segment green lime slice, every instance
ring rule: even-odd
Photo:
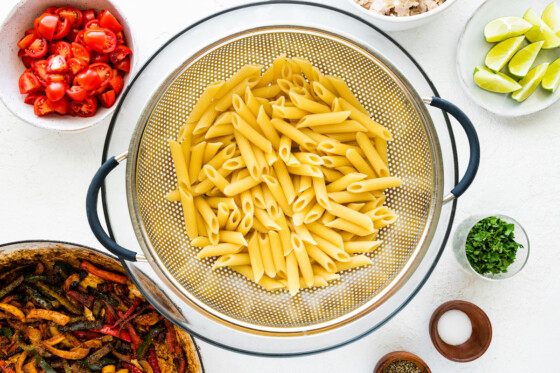
[[[544,62],[543,64],[539,65],[528,72],[528,74],[518,83],[523,87],[512,93],[512,98],[518,102],[522,102],[528,98],[536,89],[541,82],[548,68],[549,64]]]
[[[529,41],[533,43],[539,41],[545,41],[542,47],[544,49],[550,49],[555,48],[560,46],[560,37],[556,35],[546,23],[542,21],[534,11],[530,7],[524,15],[523,18],[530,23],[533,24],[533,28],[530,29],[525,35]]]
[[[515,17],[502,17],[489,22],[484,29],[484,35],[487,42],[499,42],[517,36],[523,35],[534,26],[532,24],[520,17]]]
[[[511,74],[519,78],[525,77],[533,64],[539,53],[544,42],[545,41],[539,41],[534,43],[533,43],[522,49],[518,51],[509,63],[508,67]]]
[[[521,85],[517,83],[514,79],[502,73],[498,72],[496,73],[484,66],[477,66],[475,69],[473,79],[474,81],[479,87],[488,91],[499,93],[509,93],[517,90],[521,88]]]
[[[485,63],[487,67],[494,71],[499,71],[503,68],[516,52],[519,48],[525,37],[523,36],[519,36],[517,37],[511,38],[501,42],[494,46],[488,53],[485,60]]]
[[[560,58],[551,63],[546,72],[542,81],[542,87],[546,90],[552,93],[560,86]]]
[[[553,33],[558,34],[560,31],[560,9],[555,2],[551,2],[545,9],[541,18],[546,25],[551,29]]]

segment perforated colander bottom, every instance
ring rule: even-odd
[[[234,323],[251,324],[257,328],[281,328],[306,329],[322,323],[335,323],[364,306],[373,306],[385,291],[391,291],[392,282],[419,247],[433,214],[434,178],[434,160],[430,150],[432,123],[424,123],[414,104],[412,91],[387,64],[369,52],[337,36],[309,29],[277,28],[253,30],[216,43],[188,61],[163,92],[155,98],[152,111],[147,116],[143,135],[139,143],[134,171],[137,197],[137,214],[149,241],[146,245],[162,271],[168,276],[182,294],[206,312]],[[391,226],[380,231],[379,236],[385,243],[374,253],[368,255],[374,265],[345,271],[340,279],[323,288],[304,289],[292,298],[287,291],[269,292],[228,268],[212,270],[213,258],[200,260],[195,257],[199,249],[191,247],[184,224],[180,202],[169,202],[163,197],[176,186],[176,175],[168,144],[168,138],[175,138],[201,93],[210,82],[228,78],[242,66],[248,64],[261,64],[267,67],[281,54],[307,58],[324,73],[343,78],[375,120],[390,129],[395,139],[388,146],[390,172],[404,181],[402,188],[388,190],[386,204],[398,214],[399,220]]]

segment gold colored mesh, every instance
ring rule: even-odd
[[[434,185],[431,155],[428,139],[420,117],[409,98],[383,64],[370,54],[344,40],[329,34],[287,29],[278,30],[256,30],[224,41],[204,51],[194,60],[188,62],[159,99],[146,123],[138,154],[136,183],[139,213],[151,246],[161,265],[180,285],[183,293],[203,304],[216,315],[225,315],[239,321],[266,327],[306,327],[338,318],[352,312],[380,293],[401,270],[416,248],[427,225]],[[211,82],[221,79],[225,80],[245,64],[263,64],[266,68],[281,54],[307,58],[324,73],[343,78],[375,120],[390,129],[395,139],[389,143],[390,172],[404,181],[403,187],[387,191],[387,205],[399,215],[398,222],[380,232],[379,236],[384,242],[381,249],[369,255],[374,265],[345,271],[340,279],[323,288],[304,289],[294,298],[286,291],[269,292],[238,274],[226,268],[212,271],[213,258],[200,260],[195,257],[198,249],[191,247],[183,221],[182,209],[179,202],[169,202],[163,197],[176,187],[176,177],[167,139],[177,137],[178,132],[204,88]]]

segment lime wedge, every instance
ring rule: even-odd
[[[556,35],[546,23],[542,21],[534,11],[530,7],[524,15],[523,18],[530,23],[533,24],[533,28],[530,29],[525,35],[529,41],[533,43],[539,41],[545,41],[542,47],[544,49],[550,49],[555,48],[560,46],[560,37]]]
[[[477,66],[475,69],[473,78],[475,83],[481,88],[491,92],[502,93],[507,93],[515,91],[521,88],[521,85],[517,83],[514,79],[502,73],[498,72],[496,73],[484,66]]]
[[[542,87],[546,90],[550,91],[552,94],[560,85],[560,58],[551,63],[548,68],[542,81]]]
[[[558,34],[560,31],[560,9],[555,2],[551,2],[545,9],[541,18],[546,25],[551,29],[553,33]]]
[[[523,77],[527,74],[534,62],[544,43],[544,41],[540,41],[531,44],[524,48],[518,51],[509,63],[509,70],[511,74],[519,78]]]
[[[519,48],[525,37],[523,36],[519,36],[517,37],[511,38],[501,42],[494,46],[488,53],[486,57],[485,62],[486,66],[492,70],[496,71],[500,71],[512,57]]]
[[[523,35],[534,26],[533,25],[520,17],[515,17],[502,17],[489,22],[484,29],[484,35],[487,42],[499,42],[517,36]]]
[[[518,83],[523,87],[516,91],[512,94],[512,98],[518,102],[522,102],[528,98],[535,90],[541,82],[546,72],[549,65],[548,63],[544,63],[529,71],[528,74]]]

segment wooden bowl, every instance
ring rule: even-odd
[[[421,358],[414,354],[409,352],[403,351],[394,351],[383,356],[378,362],[374,369],[373,373],[383,373],[388,366],[394,362],[402,360],[408,361],[413,363],[419,368],[422,373],[431,373],[430,369],[427,365]]]
[[[429,326],[430,337],[437,350],[447,359],[457,362],[467,362],[475,360],[484,354],[490,345],[492,337],[492,328],[490,320],[484,311],[477,306],[467,301],[455,300],[444,303],[438,307],[432,315]],[[451,310],[458,310],[464,312],[470,319],[472,326],[472,333],[470,338],[462,344],[458,345],[450,345],[444,342],[440,337],[437,330],[438,321],[443,314]]]

